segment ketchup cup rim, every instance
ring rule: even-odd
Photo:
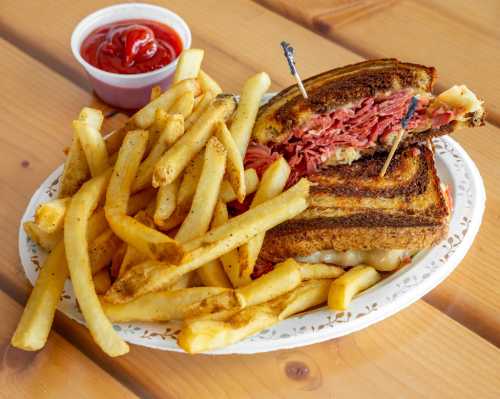
[[[100,9],[88,15],[79,22],[74,29],[71,36],[71,48],[73,55],[80,64],[86,69],[102,76],[131,80],[137,78],[153,77],[167,71],[177,64],[178,56],[168,64],[152,71],[142,73],[130,74],[123,74],[106,71],[98,68],[86,61],[81,55],[81,45],[85,39],[79,40],[84,35],[80,31],[84,25],[88,23],[113,9],[127,8],[132,7],[141,7],[155,11],[166,12],[169,16],[180,24],[184,32],[178,30],[173,28],[180,37],[183,45],[183,51],[190,48],[192,39],[192,35],[189,27],[182,17],[167,8],[155,5],[142,3],[122,3]],[[127,18],[117,19],[114,21],[126,20]],[[159,20],[151,19],[151,21],[162,22]],[[141,19],[150,19],[146,17]]]

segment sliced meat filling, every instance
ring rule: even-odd
[[[245,159],[245,167],[255,169],[259,175],[282,154],[291,166],[292,172],[287,186],[292,185],[302,177],[316,172],[320,166],[334,156],[338,150],[347,148],[362,149],[372,148],[379,144],[391,144],[391,139],[401,126],[401,121],[407,111],[410,102],[413,95],[410,90],[402,90],[391,94],[366,98],[348,107],[336,109],[326,114],[316,114],[304,124],[291,130],[287,137],[281,143],[272,143],[266,146],[253,141],[249,146]],[[408,125],[408,131],[421,131],[431,128],[438,128],[449,123],[454,117],[454,111],[444,105],[429,110],[431,99],[427,97],[419,97],[417,108]]]

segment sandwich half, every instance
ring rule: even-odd
[[[389,150],[401,126],[401,120],[405,114],[412,97],[416,96],[418,100],[416,111],[409,122],[401,147],[424,141],[433,137],[451,133],[460,128],[484,125],[484,110],[482,102],[464,85],[454,86],[437,96],[431,93],[437,73],[433,67],[401,62],[395,59],[381,59],[368,61],[331,70],[305,80],[304,85],[308,95],[308,100],[302,97],[296,85],[289,87],[278,94],[260,109],[253,131],[253,141],[247,150],[246,165],[260,172],[281,154],[286,158],[292,169],[291,183],[318,170],[324,166],[351,162],[362,157]]]

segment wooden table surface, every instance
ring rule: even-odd
[[[63,149],[71,140],[70,123],[83,105],[100,106],[107,114],[105,131],[123,122],[125,116],[100,103],[92,93],[82,70],[70,54],[69,39],[76,22],[91,12],[114,2],[103,0],[72,1],[68,0],[2,0],[0,4],[0,199],[0,228],[2,233],[0,265],[0,398],[130,398],[347,398],[370,397],[401,398],[500,398],[500,269],[498,262],[500,234],[500,82],[497,75],[500,70],[500,2],[496,0],[450,0],[259,0],[255,2],[239,0],[189,2],[181,0],[155,1],[180,14],[190,25],[194,38],[193,46],[206,49],[205,69],[228,91],[239,91],[246,77],[260,70],[269,72],[276,90],[293,83],[280,54],[279,42],[286,38],[297,49],[297,62],[304,77],[335,67],[372,57],[394,57],[437,67],[440,77],[438,88],[464,82],[485,98],[489,121],[482,130],[460,132],[454,135],[478,165],[486,185],[487,205],[482,227],[468,255],[449,278],[420,301],[391,318],[350,336],[302,348],[249,356],[195,356],[157,351],[133,345],[130,354],[111,360],[98,349],[85,329],[58,313],[46,348],[38,353],[25,353],[10,347],[9,340],[31,288],[19,264],[17,245],[19,220],[32,193],[43,179],[63,161]],[[293,365],[299,365],[299,373],[293,373]]]

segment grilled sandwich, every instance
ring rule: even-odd
[[[312,182],[310,207],[295,218],[282,224],[267,232],[260,257],[266,261],[277,262],[292,256],[308,262],[324,262],[350,266],[361,263],[391,263],[398,262],[417,251],[431,246],[440,241],[447,233],[450,208],[447,195],[437,175],[432,150],[426,145],[413,145],[396,154],[385,176],[379,178],[379,172],[385,160],[385,154],[378,153],[371,157],[356,161],[349,165],[339,165],[323,168],[320,173],[311,174],[308,179]]]
[[[309,98],[304,99],[295,85],[284,90],[261,107],[253,131],[253,139],[246,154],[245,166],[255,168],[260,175],[278,156],[284,156],[292,170],[288,184],[292,184],[304,175],[313,183],[311,191],[311,206],[299,216],[276,227],[267,233],[260,257],[261,264],[280,261],[291,256],[307,262],[325,262],[348,266],[365,263],[384,265],[390,268],[418,250],[432,246],[446,236],[450,211],[447,191],[443,189],[436,171],[430,139],[463,128],[483,125],[485,113],[482,101],[464,85],[454,86],[436,96],[431,92],[437,75],[434,68],[387,59],[363,62],[329,71],[303,81]],[[384,178],[379,175],[413,97],[418,101],[415,113],[411,117],[399,148]]]

